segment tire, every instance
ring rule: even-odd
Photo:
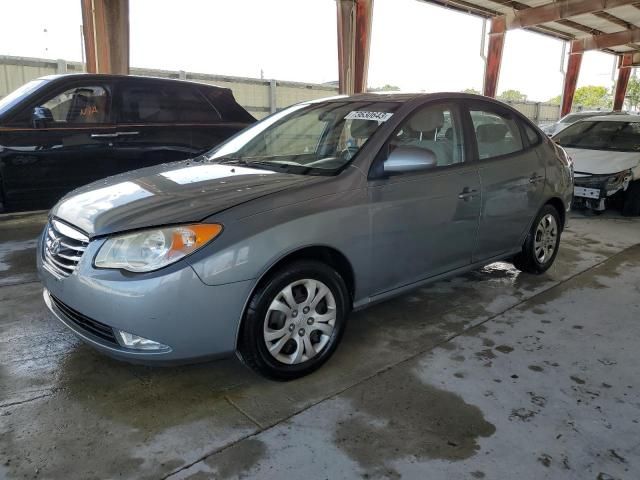
[[[625,193],[624,202],[622,210],[622,216],[640,216],[640,180],[637,180],[630,183]]]
[[[0,213],[4,213],[5,212],[5,208],[6,206],[4,201],[3,184],[2,178],[0,175]]]
[[[526,238],[523,244],[521,252],[514,257],[513,262],[517,269],[525,272],[535,274],[542,274],[553,264],[558,252],[562,227],[559,214],[556,208],[547,203],[540,211],[536,217]]]
[[[349,295],[345,282],[338,272],[326,264],[311,260],[299,260],[286,265],[268,276],[251,296],[241,327],[238,349],[239,356],[246,365],[265,377],[283,381],[295,379],[309,374],[317,369],[329,359],[337,347],[345,330],[347,317],[350,309]]]

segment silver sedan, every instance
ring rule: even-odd
[[[349,312],[439,279],[461,273],[498,260],[508,260],[524,271],[540,274],[549,268],[556,256],[573,189],[571,164],[564,151],[513,108],[483,97],[461,94],[364,94],[298,104],[264,119],[210,152],[192,160],[137,170],[83,187],[68,194],[52,210],[40,242],[37,259],[46,303],[56,317],[77,335],[103,353],[133,362],[174,363],[238,354],[245,363],[262,374],[275,379],[293,379],[317,369],[333,354],[345,329]]]

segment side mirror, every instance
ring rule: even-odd
[[[426,170],[437,166],[437,160],[435,155],[431,150],[409,146],[399,146],[392,151],[384,162],[384,174],[393,174],[415,172]]]
[[[38,106],[34,108],[31,117],[32,124],[34,128],[45,128],[49,122],[53,122],[53,116],[51,110],[45,107]]]

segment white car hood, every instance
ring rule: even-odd
[[[573,160],[575,172],[595,174],[612,174],[631,169],[637,169],[640,165],[640,152],[623,152],[569,148],[565,148],[566,151]]]

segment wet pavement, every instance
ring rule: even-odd
[[[80,343],[46,312],[34,271],[34,236],[42,227],[42,214],[0,217],[0,478],[301,478],[495,478],[640,479],[640,391],[637,356],[640,322],[640,235],[640,221],[617,217],[573,218],[554,268],[541,277],[522,274],[507,263],[497,263],[460,277],[428,286],[353,315],[339,350],[323,368],[307,378],[287,383],[270,382],[253,374],[233,359],[192,366],[165,368],[134,366],[106,358]]]

